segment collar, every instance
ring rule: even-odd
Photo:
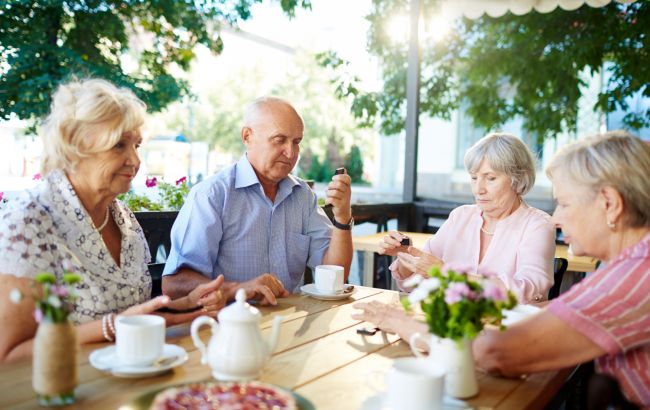
[[[235,180],[235,187],[236,189],[248,187],[257,184],[261,185],[253,167],[250,163],[247,157],[247,154],[243,154],[236,165]],[[278,189],[278,194],[285,192],[289,192],[296,186],[300,185],[300,181],[295,177],[290,174],[280,182]]]

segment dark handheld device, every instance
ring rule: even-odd
[[[343,167],[341,167],[336,169],[334,175],[339,175],[344,174],[346,173],[346,169]],[[332,208],[332,204],[327,204],[323,206],[324,209],[328,209]]]
[[[411,246],[411,239],[408,237],[404,237],[401,241],[401,246]]]

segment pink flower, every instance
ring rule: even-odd
[[[157,184],[157,178],[155,177],[151,177],[153,178],[147,178],[145,182],[146,186],[149,187],[155,187]]]
[[[34,310],[33,315],[33,316],[37,323],[41,323],[41,322],[43,319],[43,312],[39,309],[38,308]]]
[[[61,298],[65,298],[68,296],[69,292],[66,286],[65,286],[56,285],[51,287],[51,292],[55,295],[59,296]]]
[[[507,301],[507,294],[502,288],[498,286],[493,284],[487,283],[484,288],[482,296],[486,299],[490,299],[496,301]]]
[[[40,180],[41,178],[41,174],[39,173],[35,173],[37,174],[34,174],[32,179],[35,180]]]
[[[181,184],[186,182],[187,178],[185,176],[176,181],[176,183],[175,183],[177,186]]]
[[[470,299],[474,298],[476,296],[466,284],[461,282],[454,282],[449,285],[445,292],[445,302],[448,304],[453,304],[461,301],[464,297]]]
[[[0,201],[2,201],[3,200],[4,192],[0,192]]]
[[[471,273],[473,270],[472,266],[466,263],[458,262],[449,262],[451,263],[446,263],[442,266],[441,271],[446,277],[448,271],[451,270],[455,271],[457,273]]]

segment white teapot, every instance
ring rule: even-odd
[[[222,310],[218,315],[219,323],[207,316],[198,317],[191,324],[191,334],[193,342],[202,354],[201,363],[209,365],[212,370],[212,375],[217,379],[227,381],[251,380],[257,378],[266,362],[277,345],[280,324],[282,317],[278,315],[274,318],[270,340],[265,342],[262,338],[259,324],[261,317],[259,310],[246,302],[246,294],[244,289],[239,289],[236,294],[235,302]],[[207,348],[198,335],[199,328],[204,325],[210,325],[212,332]]]

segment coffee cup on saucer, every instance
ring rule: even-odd
[[[394,360],[393,365],[385,375],[385,382],[386,388],[385,393],[381,394],[381,409],[439,410],[443,408],[445,369],[441,366],[433,364],[429,360],[421,358],[399,358]],[[369,387],[377,391],[381,391],[372,385],[375,383],[369,383]]]
[[[162,354],[165,341],[165,319],[159,316],[153,315],[136,315],[132,316],[118,316],[115,323],[116,331],[116,354],[120,365],[131,366],[148,366],[153,364]]]
[[[331,295],[341,293],[344,289],[344,269],[342,266],[332,265],[319,265],[315,267],[314,284],[316,291],[323,294]]]

